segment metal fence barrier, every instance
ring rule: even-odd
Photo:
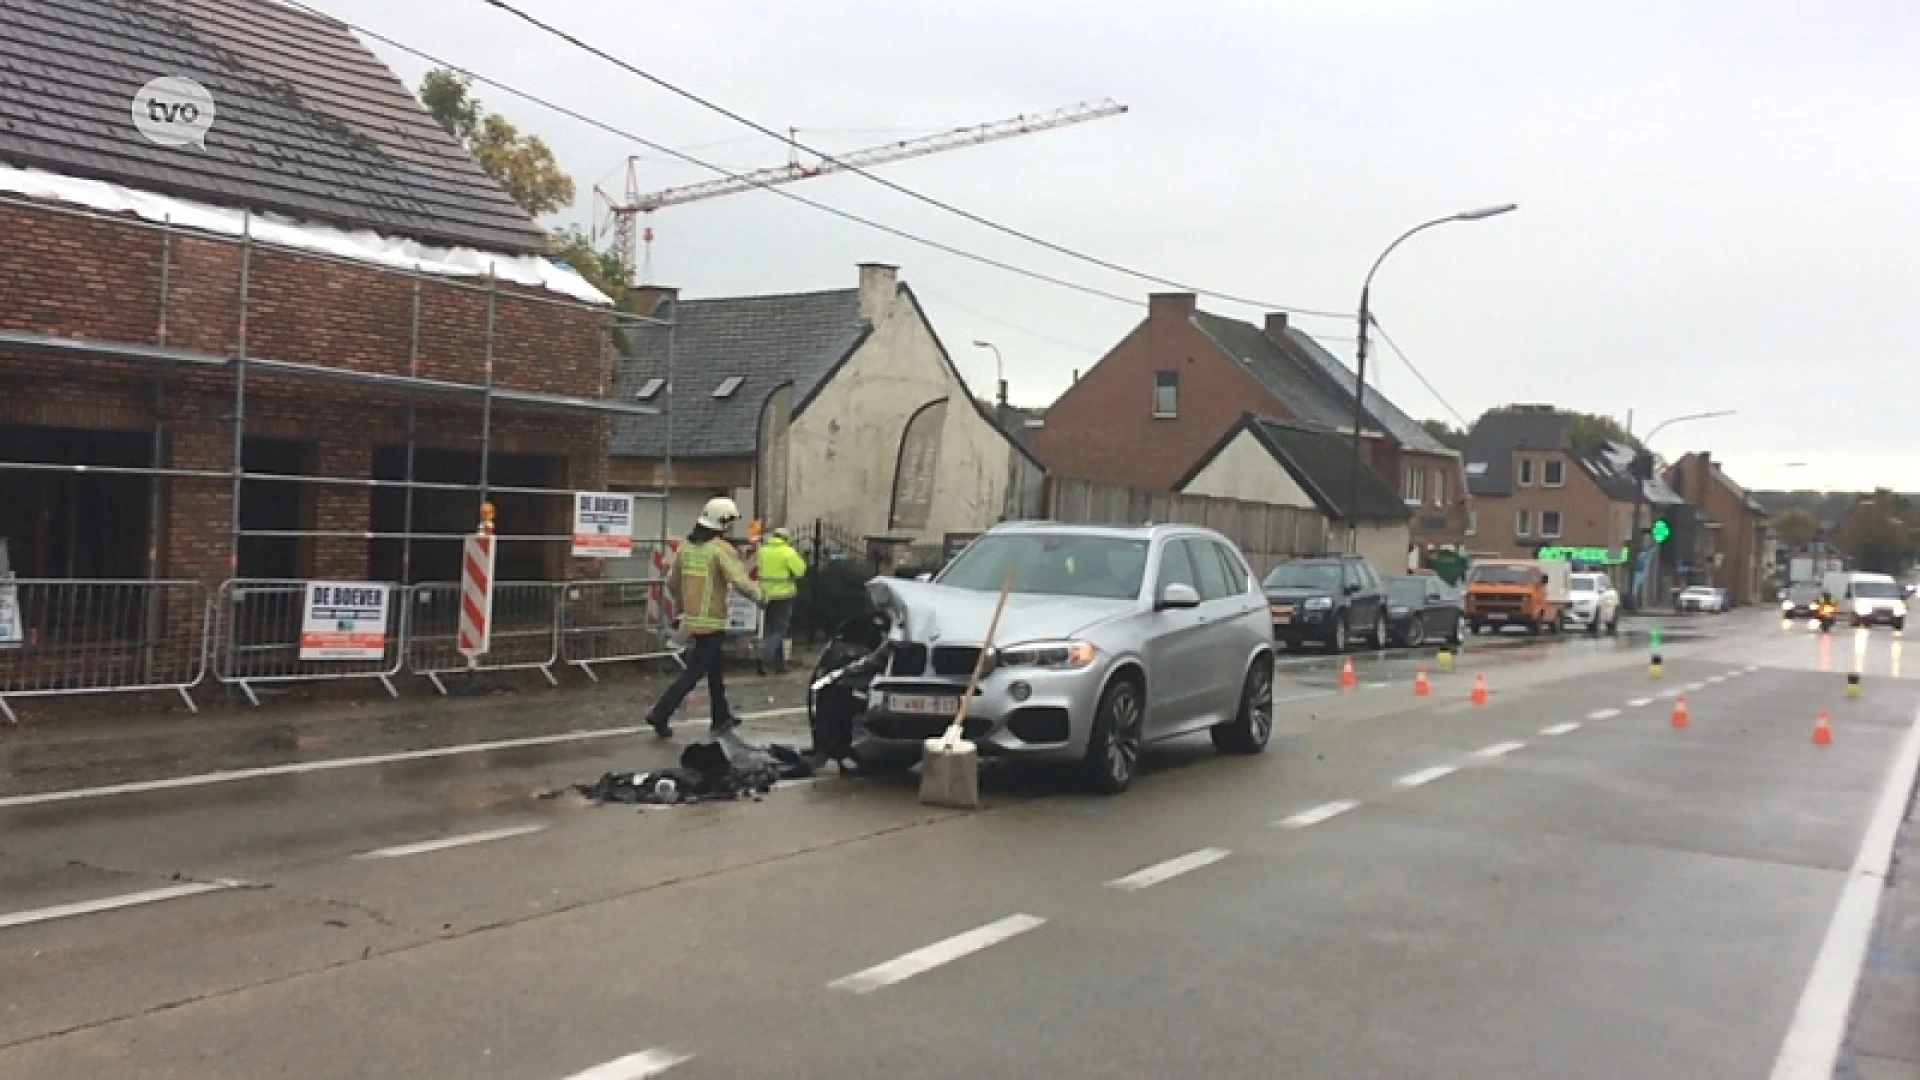
[[[164,691],[175,691],[191,711],[198,711],[189,691],[206,677],[208,592],[199,581],[177,581],[0,579],[0,712],[10,724],[19,722],[7,698]]]
[[[561,654],[566,663],[583,671],[594,683],[600,681],[593,665],[671,658],[684,665],[681,651],[672,644],[663,600],[664,580],[658,578],[572,582],[562,585]]]
[[[493,588],[493,611],[488,653],[471,661],[459,652],[457,639],[460,614],[460,585],[456,583],[418,584],[408,591],[408,637],[406,651],[408,670],[429,680],[442,696],[448,694],[442,676],[479,671],[539,670],[552,687],[560,685],[552,669],[559,662],[561,589],[564,583],[496,581]]]
[[[386,618],[378,659],[302,659],[302,641],[308,582],[296,580],[234,580],[223,582],[215,599],[213,624],[207,634],[214,676],[221,684],[238,686],[252,705],[259,706],[255,684],[283,684],[358,679],[378,681],[393,699],[400,695],[393,681],[405,658],[406,620],[405,589],[390,584]]]

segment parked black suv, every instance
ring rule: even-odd
[[[1353,554],[1298,557],[1278,565],[1263,581],[1275,629],[1275,638],[1292,651],[1311,641],[1336,652],[1345,652],[1355,638],[1363,638],[1373,648],[1383,648],[1388,634],[1385,589],[1381,578],[1363,558]]]

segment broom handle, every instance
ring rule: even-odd
[[[1015,576],[1017,565],[1010,565],[1003,581],[989,625],[985,640],[976,658],[975,666],[955,717],[942,741],[950,747],[959,740],[963,731],[964,720],[968,714],[971,700],[984,673],[984,669],[997,631],[997,627]]]

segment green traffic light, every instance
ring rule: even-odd
[[[1670,537],[1672,532],[1670,525],[1664,520],[1656,520],[1651,527],[1651,536],[1655,542],[1664,544]]]

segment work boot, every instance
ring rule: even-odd
[[[647,724],[653,728],[657,736],[664,739],[672,737],[672,729],[668,718],[649,715],[646,720]]]
[[[710,735],[716,738],[739,727],[739,720],[731,715],[713,718],[710,724]]]
[[[755,661],[756,673],[760,676],[768,675],[765,661],[763,657],[756,656]]]

